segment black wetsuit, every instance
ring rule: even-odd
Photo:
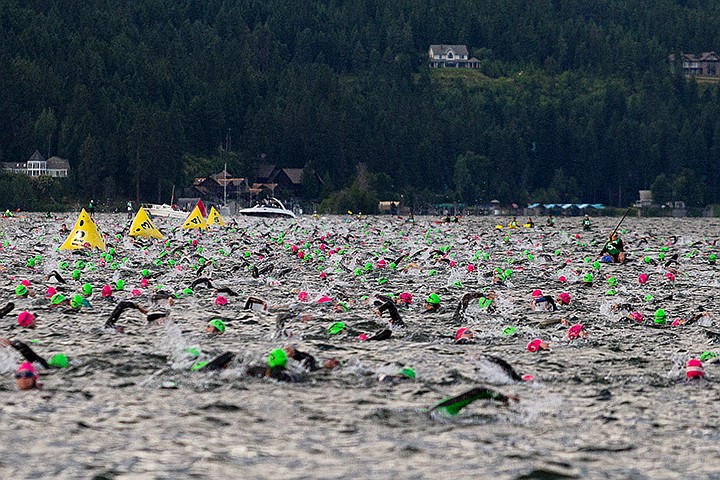
[[[391,319],[390,323],[393,325],[404,327],[405,325],[399,313],[395,304],[392,300],[388,300],[377,308],[378,312],[382,315],[383,311],[388,311],[390,315]]]
[[[289,371],[285,367],[279,366],[271,367],[260,365],[258,366],[249,367],[246,371],[248,375],[258,378],[271,378],[280,381],[291,383],[295,383],[300,382],[301,378]]]
[[[28,362],[33,363],[37,362],[41,364],[45,368],[50,368],[49,364],[43,358],[38,355],[26,344],[17,340],[11,341],[11,346],[17,350]]]
[[[139,310],[143,313],[147,313],[145,309],[133,302],[127,301],[120,301],[117,305],[106,322],[105,325],[106,328],[116,328],[116,323],[122,313],[126,310],[131,308]]]

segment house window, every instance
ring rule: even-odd
[[[454,58],[453,53],[452,51],[449,51],[447,55],[448,60],[449,59],[453,59]]]
[[[709,63],[707,69],[707,74],[711,76],[715,76],[716,74],[716,63]]]

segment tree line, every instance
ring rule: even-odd
[[[304,198],[341,211],[360,203],[370,209],[377,198],[429,203],[456,200],[471,204],[490,201],[599,202],[621,206],[637,200],[637,190],[652,188],[665,199],[683,200],[692,206],[719,203],[720,91],[716,83],[685,78],[667,62],[670,53],[720,50],[720,4],[707,0],[531,0],[309,0],[301,4],[288,0],[134,0],[96,4],[74,0],[0,0],[0,161],[24,161],[36,150],[70,159],[72,175],[63,188],[24,183],[0,195],[7,206],[35,194],[36,206],[47,203],[48,187],[57,190],[52,198],[138,199],[168,201],[172,185],[187,185],[193,177],[220,171],[225,163],[233,174],[252,177],[261,158],[281,166],[305,168]],[[439,44],[465,44],[482,65],[479,71],[428,68],[427,47]]]

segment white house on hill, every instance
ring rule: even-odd
[[[24,174],[33,177],[45,176],[56,177],[67,177],[70,167],[69,160],[54,156],[46,160],[37,149],[27,162],[2,162],[2,169],[7,172]]]
[[[429,66],[432,68],[461,68],[480,69],[480,62],[476,57],[468,58],[468,50],[466,45],[430,45],[428,54],[429,58]]]

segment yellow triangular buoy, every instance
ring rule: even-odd
[[[182,227],[184,229],[206,229],[207,227],[206,223],[201,213],[200,208],[196,205],[184,223]]]
[[[132,237],[141,237],[146,238],[150,237],[162,240],[163,236],[161,233],[155,226],[145,211],[143,207],[140,207],[131,225],[130,230],[128,235]]]
[[[93,248],[97,248],[101,250],[105,250],[106,246],[99,231],[91,218],[83,208],[70,234],[60,248],[62,250],[83,249],[87,243]]]
[[[226,224],[221,216],[214,206],[210,210],[207,221],[208,226],[214,225],[225,226]]]

